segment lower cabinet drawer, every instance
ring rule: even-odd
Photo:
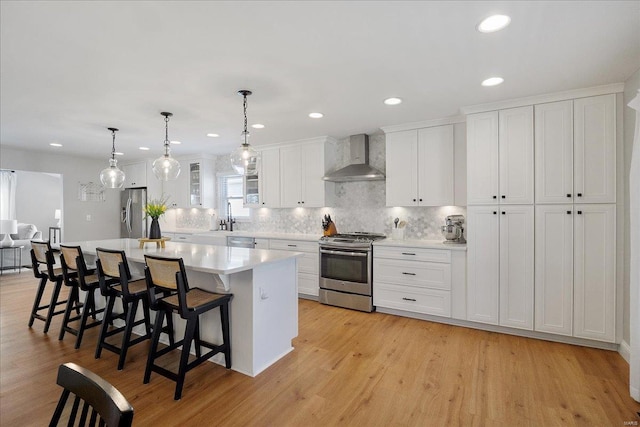
[[[298,293],[303,294],[315,296],[317,297],[319,294],[319,279],[318,275],[306,274],[302,273],[298,273]]]
[[[388,283],[400,285],[409,285],[447,290],[451,290],[451,264],[382,259],[374,259],[374,277],[376,281],[383,283]]]
[[[298,267],[300,273],[307,273],[316,275],[316,278],[319,273],[319,262],[318,255],[313,253],[304,253],[304,255],[298,259]]]
[[[373,300],[375,306],[409,311],[413,312],[447,317],[451,317],[451,295],[449,291],[434,289],[425,289],[412,286],[407,286],[384,283],[374,283],[373,290]]]

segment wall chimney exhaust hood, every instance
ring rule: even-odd
[[[350,153],[350,164],[345,167],[329,173],[322,178],[326,181],[342,182],[361,181],[368,181],[385,180],[385,175],[380,171],[372,167],[368,164],[369,160],[369,146],[368,135],[364,134],[353,135],[349,137]]]

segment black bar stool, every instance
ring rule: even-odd
[[[56,307],[67,303],[67,300],[58,301],[59,296],[63,281],[63,277],[61,268],[54,268],[55,264],[55,260],[49,242],[31,241],[32,248],[30,252],[32,261],[32,266],[35,277],[40,280],[31,312],[28,326],[32,327],[35,319],[41,320],[45,322],[44,333],[47,333],[52,319],[56,315],[63,314],[64,310],[56,311]],[[54,283],[50,304],[40,305],[48,280]],[[42,310],[47,310],[46,316],[38,313]]]
[[[145,255],[145,273],[152,309],[157,310],[155,324],[143,382],[147,384],[150,380],[151,372],[154,371],[177,382],[173,399],[180,400],[186,372],[220,352],[224,353],[226,369],[231,368],[231,352],[229,328],[229,303],[234,295],[216,293],[197,288],[189,288],[182,258],[167,258]],[[218,345],[204,341],[200,338],[199,327],[199,315],[217,307],[220,307],[220,316],[222,329],[223,343]],[[171,317],[174,312],[187,321],[183,340],[176,342],[158,351],[158,343],[164,316]],[[160,357],[175,349],[182,345],[178,374],[153,363]],[[191,344],[195,340],[196,359],[189,363]],[[208,353],[202,354],[201,346],[209,349]],[[166,296],[158,298],[158,294]]]
[[[122,370],[124,366],[127,352],[129,347],[151,338],[151,331],[149,303],[145,278],[132,279],[125,251],[97,248],[97,258],[96,265],[100,289],[103,296],[107,298],[107,304],[104,314],[95,354],[95,359],[99,359],[103,348],[113,352],[119,355],[118,370]],[[145,334],[131,340],[132,329],[140,324],[145,324]],[[120,347],[106,342],[107,337],[122,333],[122,339]],[[113,312],[115,302],[118,298],[122,301],[123,313],[119,314]],[[109,326],[116,319],[124,319],[124,326],[109,330]],[[143,312],[143,319],[135,321],[137,309],[140,302],[142,302]]]
[[[95,299],[95,292],[99,287],[99,281],[94,269],[88,269],[80,246],[74,246],[60,245],[61,254],[60,258],[65,284],[71,288],[71,292],[78,296],[75,299],[69,298],[67,304],[59,336],[59,340],[63,339],[66,331],[77,336],[76,341],[75,348],[79,349],[85,330],[87,329],[99,326],[102,322],[97,319],[96,314],[104,312],[105,308],[97,309]],[[79,290],[85,291],[85,299],[83,304],[79,302]],[[70,322],[81,320],[77,329],[70,326]],[[74,309],[78,312],[81,308],[80,314],[71,318],[71,313]],[[94,321],[87,323],[90,315]]]

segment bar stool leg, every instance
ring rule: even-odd
[[[44,329],[44,333],[47,333],[56,308],[58,298],[61,290],[62,284],[62,277],[56,280],[52,296],[45,323]]]
[[[102,349],[102,345],[106,338],[109,326],[109,324],[112,324],[112,319],[111,319],[116,297],[113,295],[109,295],[107,302],[107,306],[105,310],[104,315],[100,329],[100,332],[96,349],[94,357],[98,360],[100,358]]]
[[[187,321],[181,355],[178,373],[176,381],[177,382],[174,396],[174,400],[179,400],[181,397],[185,377],[188,366],[188,362],[191,344],[194,336],[196,327],[198,325],[197,314],[196,317],[188,319]]]
[[[95,319],[95,301],[94,290],[87,291],[83,308],[82,313],[80,324],[78,330],[77,337],[75,345],[75,349],[79,349],[81,343],[88,319],[90,313]]]
[[[142,300],[144,319],[145,330],[146,332],[145,336],[147,337],[151,337],[152,335],[152,328],[150,320],[150,312],[148,299],[145,297],[143,297]]]
[[[162,330],[162,325],[164,318],[165,314],[164,310],[161,309],[157,311],[154,325],[152,338],[147,360],[143,382],[145,384],[149,383],[152,369],[155,359],[155,355]],[[169,338],[172,340],[172,333]]]
[[[225,352],[224,350],[225,358],[225,365],[227,369],[231,369],[231,353],[229,321],[229,316],[228,303],[223,303],[220,307],[221,322],[223,337],[223,343],[225,347]]]
[[[79,305],[79,292],[77,286],[72,286],[70,290],[69,295],[65,309],[62,323],[58,339],[63,340],[66,331],[70,320],[71,314],[75,306],[76,310]]]
[[[136,313],[138,304],[138,301],[127,302],[128,307],[127,314],[125,321],[125,328],[123,334],[118,364],[117,370],[122,370],[125,364],[126,354],[128,349]]]
[[[28,325],[28,327],[32,327],[33,324],[36,317],[37,312],[40,306],[41,300],[44,293],[45,287],[48,279],[45,275],[45,277],[41,278],[37,291],[34,303],[32,309]]]
[[[200,338],[199,327],[199,317],[200,316],[196,317],[196,325],[194,335],[194,343],[196,355],[198,359],[201,355],[201,347],[200,342],[201,342]]]

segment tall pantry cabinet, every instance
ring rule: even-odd
[[[467,120],[467,169],[468,207],[467,250],[468,256],[467,320],[531,330],[533,326],[533,286],[534,216],[532,203],[534,198],[533,143],[533,106],[468,115]]]
[[[536,217],[535,330],[608,342],[615,342],[616,258],[616,121],[615,95],[611,94],[545,104],[535,105],[536,123],[535,147],[536,151]]]
[[[468,245],[467,320],[607,342],[615,342],[616,306],[616,94],[608,94],[502,110],[471,114],[467,116],[468,206]]]

